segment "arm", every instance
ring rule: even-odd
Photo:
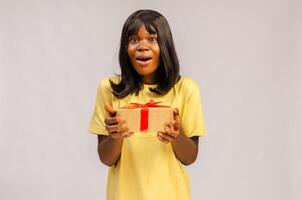
[[[105,118],[105,120],[106,128],[109,133],[109,136],[99,135],[98,138],[98,153],[99,157],[103,164],[110,166],[117,163],[119,160],[121,154],[121,150],[124,138],[129,137],[134,134],[132,133],[134,132],[129,132],[129,130],[125,121],[117,117],[116,116],[116,111],[110,106],[108,105],[104,107],[109,115]]]
[[[176,157],[185,165],[189,165],[193,163],[196,159],[198,154],[198,140],[199,140],[198,136],[195,136],[191,138],[180,132],[179,135],[172,136],[172,132],[160,132],[158,136],[161,141],[165,143],[167,143],[171,142],[172,147]]]
[[[191,138],[186,136],[182,131],[181,122],[178,109],[174,109],[174,122],[170,124],[167,124],[167,125],[164,132],[158,132],[158,137],[162,142],[167,143],[171,142],[172,147],[175,154],[178,159],[185,165],[189,165],[193,163],[196,159],[198,154],[198,136],[191,137]]]
[[[123,141],[123,139],[119,138],[120,139],[115,139],[109,136],[98,135],[98,154],[100,159],[102,163],[108,166],[112,166],[112,165],[117,163],[119,160],[121,153],[121,149]]]
[[[180,135],[171,142],[173,149],[174,152],[177,158],[185,165],[189,165],[193,163],[196,159],[198,154],[198,138],[197,136],[190,138],[185,135],[182,132]]]

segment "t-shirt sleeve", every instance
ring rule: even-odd
[[[107,135],[109,134],[107,130],[106,129],[104,121],[107,114],[105,108],[103,107],[107,104],[112,105],[112,96],[111,87],[109,81],[109,79],[102,80],[98,87],[94,110],[91,118],[88,130],[89,133],[91,133],[99,135]]]
[[[182,127],[184,132],[188,137],[199,136],[205,136],[208,134],[207,133],[204,120],[204,116],[202,106],[201,98],[198,86],[194,81],[190,81],[186,88],[189,91],[186,99],[185,104],[183,107],[182,120]]]

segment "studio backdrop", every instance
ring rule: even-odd
[[[122,26],[129,14],[139,9],[153,9],[162,13],[168,20],[170,24],[180,62],[181,74],[191,77],[199,86],[208,136],[200,138],[198,160],[187,168],[191,178],[191,192],[193,200],[302,200],[301,186],[302,168],[301,157],[302,147],[301,136],[302,130],[298,120],[301,115],[301,81],[301,0],[242,0],[150,1],[128,0],[121,1],[83,0],[25,0],[0,0],[0,200],[62,200],[105,199],[107,174],[107,168],[99,161],[97,153],[97,137],[86,132],[93,111],[98,84],[104,78],[120,72],[118,61],[118,50]]]

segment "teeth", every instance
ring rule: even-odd
[[[137,58],[137,60],[143,61],[147,61],[151,59],[152,58]]]

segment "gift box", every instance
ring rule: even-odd
[[[167,123],[171,123],[173,120],[173,108],[163,105],[157,105],[162,102],[156,102],[152,100],[147,103],[143,104],[137,103],[130,103],[132,104],[117,109],[117,116],[120,117],[126,121],[130,132],[151,132],[164,131],[164,128]]]

